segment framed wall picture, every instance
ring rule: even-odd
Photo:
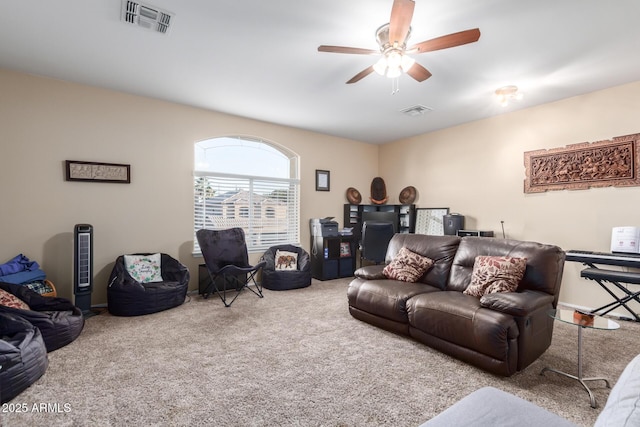
[[[416,208],[416,215],[415,234],[436,235],[444,235],[444,225],[443,216],[449,214],[449,208]]]
[[[340,245],[340,257],[351,257],[351,252],[350,243],[348,242],[341,242]]]
[[[326,170],[316,170],[316,191],[330,191],[330,171]]]
[[[66,160],[65,163],[66,175],[65,177],[67,181],[109,182],[112,183],[130,183],[130,165],[126,164],[118,164],[80,161]]]

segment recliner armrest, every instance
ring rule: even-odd
[[[522,317],[534,312],[543,307],[553,305],[554,296],[541,292],[529,290],[520,292],[509,292],[493,293],[482,296],[480,300],[481,306],[515,316]]]
[[[386,277],[383,273],[383,268],[384,270],[385,265],[368,265],[370,266],[361,267],[357,269],[354,273],[354,277],[369,280],[373,280],[386,279]]]

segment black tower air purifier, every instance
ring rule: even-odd
[[[74,286],[75,304],[82,312],[85,317],[93,315],[91,311],[91,297],[93,281],[93,227],[88,224],[77,224],[74,228]]]
[[[464,229],[464,221],[465,217],[462,215],[454,213],[448,214],[443,216],[443,220],[444,232],[445,235],[457,235],[457,231]]]

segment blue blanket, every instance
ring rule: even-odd
[[[22,254],[20,254],[15,257],[4,264],[0,264],[0,276],[13,275],[11,274],[19,273],[25,271],[31,271],[38,270],[40,267],[36,261],[30,261],[27,257]]]
[[[8,275],[0,276],[0,282],[10,283],[15,284],[21,284],[33,282],[38,280],[42,280],[46,279],[46,275],[44,271],[40,269],[30,271],[23,271],[16,273]]]

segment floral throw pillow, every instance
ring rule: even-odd
[[[408,282],[416,282],[423,276],[425,272],[433,266],[434,262],[433,260],[413,252],[405,247],[402,247],[391,263],[384,268],[383,273],[388,279],[393,279]]]
[[[486,294],[501,292],[515,292],[524,275],[527,259],[514,257],[502,256],[477,256],[475,260],[470,284],[463,293],[469,295],[479,298]]]
[[[149,255],[124,255],[125,268],[131,277],[140,283],[160,282],[163,281],[161,274],[161,254],[159,253]]]
[[[30,307],[23,301],[19,298],[8,292],[0,288],[0,305],[18,309],[30,310]]]
[[[276,250],[275,261],[275,270],[280,271],[297,270],[297,260],[298,254],[294,252],[286,251]]]

